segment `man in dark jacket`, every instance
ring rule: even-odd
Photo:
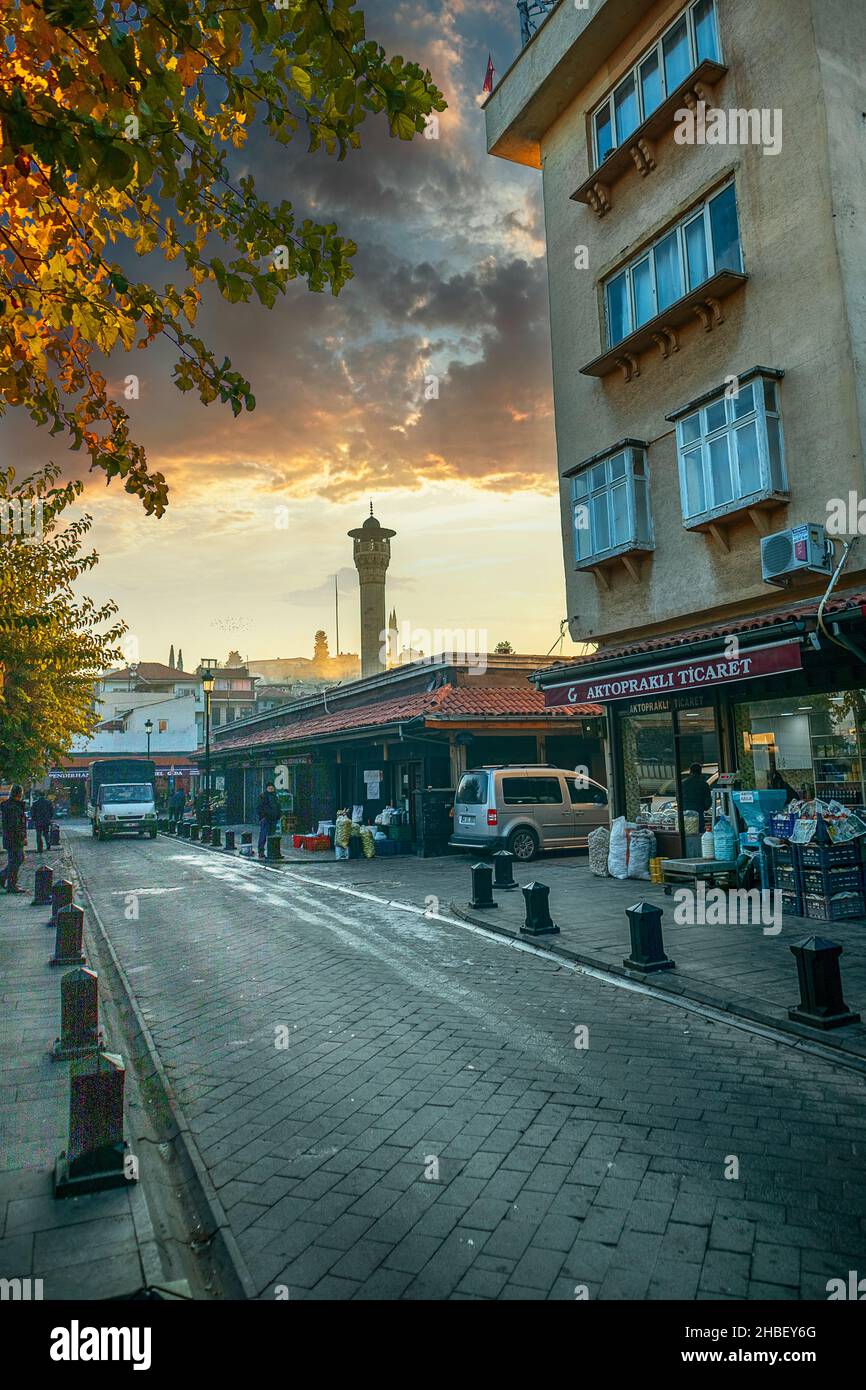
[[[37,853],[42,853],[50,848],[50,828],[54,815],[54,803],[41,792],[31,805],[31,816],[37,839]]]
[[[268,836],[274,834],[281,815],[281,807],[275,792],[275,786],[273,782],[269,782],[265,792],[258,798],[257,813],[259,820],[258,854],[260,858],[264,858]]]
[[[706,778],[704,777],[701,764],[695,763],[690,766],[688,777],[684,778],[681,785],[682,793],[682,809],[684,813],[690,811],[697,812],[699,819],[699,833],[703,833],[705,829],[705,816],[712,803],[712,795]]]
[[[182,820],[186,804],[186,793],[183,788],[179,787],[173,792],[170,803],[170,813],[173,820],[178,821]]]
[[[5,868],[0,874],[0,885],[9,893],[24,893],[24,889],[18,887],[17,878],[26,853],[27,821],[22,788],[17,784],[11,787],[10,796],[0,804],[0,822],[3,845],[7,852],[7,863]]]

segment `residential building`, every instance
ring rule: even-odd
[[[534,31],[485,106],[490,153],[541,170],[546,228],[562,536],[571,635],[598,644],[595,654],[537,674],[549,703],[591,700],[607,707],[615,810],[656,823],[666,851],[681,847],[686,830],[677,790],[690,762],[738,775],[744,788],[783,788],[864,804],[864,555],[856,504],[864,492],[863,435],[866,418],[866,139],[866,7],[833,0],[559,0]]]

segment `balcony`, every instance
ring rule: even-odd
[[[728,71],[727,66],[706,58],[675,91],[620,145],[614,149],[570,197],[591,207],[599,217],[605,216],[612,208],[611,192],[614,185],[635,166],[643,178],[656,168],[655,145],[674,125],[677,112],[686,108],[694,111],[699,101],[713,103],[713,87]],[[592,157],[591,135],[587,146]]]
[[[723,302],[747,282],[748,274],[723,269],[695,290],[688,293],[615,345],[580,369],[581,374],[604,378],[619,368],[628,382],[640,376],[639,355],[655,345],[665,359],[680,349],[679,330],[698,319],[707,333],[724,321]]]

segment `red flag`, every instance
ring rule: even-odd
[[[492,56],[489,54],[487,69],[482,91],[485,93],[491,93],[493,89],[495,70],[492,61]]]

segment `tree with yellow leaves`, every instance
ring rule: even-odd
[[[4,678],[0,694],[0,781],[28,781],[40,775],[57,759],[68,752],[74,737],[91,733],[99,717],[91,705],[95,678],[117,662],[124,625],[116,620],[117,607],[111,602],[99,606],[75,593],[76,582],[97,563],[97,555],[81,549],[91,523],[86,515],[62,526],[61,515],[83,490],[80,480],[59,485],[59,468],[51,464],[16,488],[13,470],[0,471],[0,668]],[[22,513],[31,519],[22,526]]]
[[[193,330],[203,282],[210,280],[230,303],[256,298],[270,309],[291,279],[302,278],[311,290],[337,293],[351,276],[354,244],[339,235],[335,224],[297,219],[290,201],[270,205],[259,197],[251,177],[232,182],[229,158],[259,119],[274,142],[285,144],[304,126],[311,145],[341,157],[360,144],[359,128],[368,114],[382,114],[395,138],[412,139],[445,104],[429,73],[369,40],[355,0],[47,0],[5,0],[0,28],[0,414],[6,404],[24,407],[33,421],[65,437],[108,477],[119,477],[149,513],[163,514],[169,493],[162,473],[149,471],[144,449],[131,437],[129,417],[93,360],[116,349],[145,348],[162,334],[177,347],[174,381],[181,391],[195,389],[204,404],[220,398],[237,414],[256,405],[249,384],[225,357],[221,362]],[[182,265],[183,281],[156,288],[125,271],[130,249],[141,258],[154,251]]]

